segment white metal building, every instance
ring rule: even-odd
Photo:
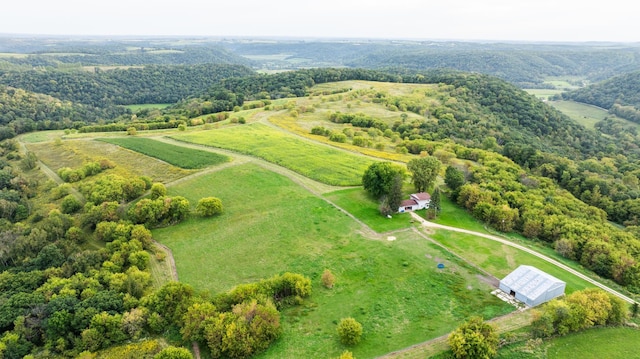
[[[521,265],[515,270],[500,281],[499,288],[506,293],[514,297],[518,300],[532,307],[543,303],[564,294],[566,283],[534,267],[526,265]]]

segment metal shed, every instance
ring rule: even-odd
[[[566,283],[534,267],[526,265],[521,265],[515,270],[500,281],[499,289],[512,296],[531,307],[536,306],[564,294]]]

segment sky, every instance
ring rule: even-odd
[[[295,0],[186,0],[174,1],[112,0],[101,2],[81,0],[5,0],[0,8],[0,34],[83,35],[118,36],[166,36],[257,37],[337,38],[412,39],[439,40],[469,40],[581,42],[594,41],[640,42],[639,19],[640,3],[630,0],[595,1],[591,0],[380,0],[317,0],[313,1]]]

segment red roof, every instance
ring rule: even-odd
[[[411,199],[409,200],[404,200],[400,203],[400,207],[404,207],[417,205],[417,202],[415,200],[411,200]]]
[[[419,193],[411,194],[411,197],[421,201],[430,200],[430,194],[423,192]]]

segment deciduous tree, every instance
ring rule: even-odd
[[[497,353],[499,340],[496,328],[492,325],[485,322],[479,317],[472,317],[456,329],[448,337],[448,342],[456,359],[488,359],[494,357]]]
[[[442,164],[436,157],[430,156],[425,156],[427,157],[414,158],[407,163],[407,169],[412,173],[412,181],[417,192],[425,192],[432,187],[439,173]]]
[[[372,197],[379,199],[383,196],[389,194],[393,185],[394,180],[397,175],[404,179],[405,170],[402,166],[389,162],[375,162],[367,168],[362,179],[364,189],[371,194]]]

